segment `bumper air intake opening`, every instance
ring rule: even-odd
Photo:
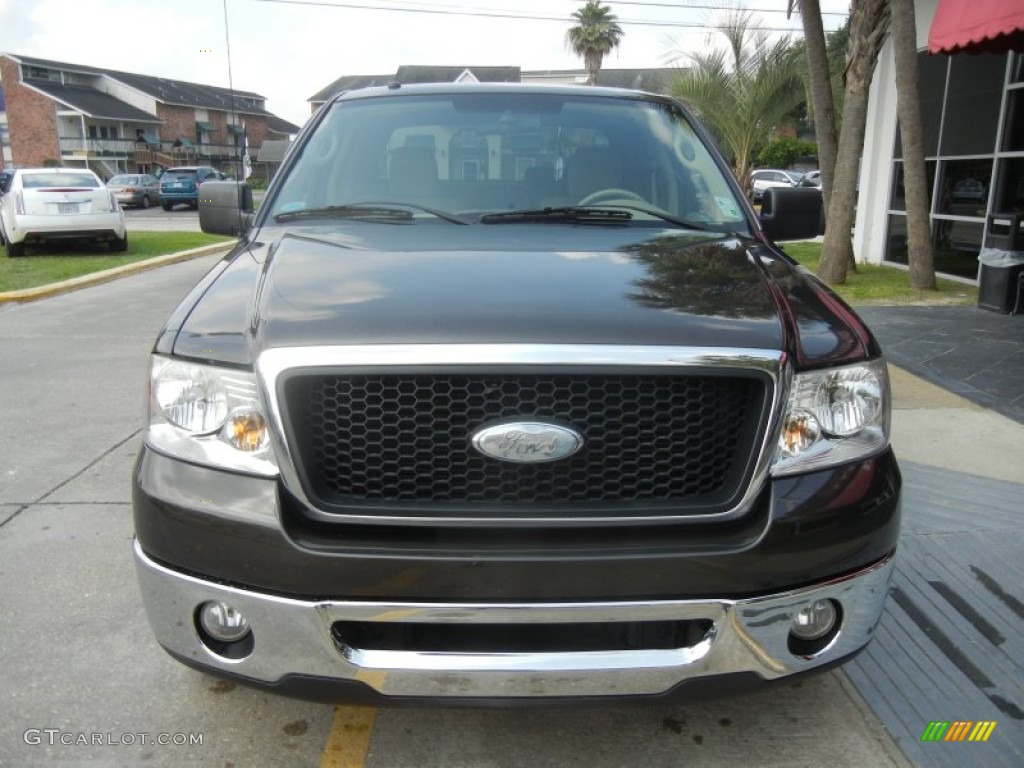
[[[446,624],[383,622],[335,622],[332,627],[332,635],[340,649],[450,653],[563,653],[617,651],[668,650],[697,646],[713,628],[712,620],[682,620],[677,621],[621,622],[556,624],[473,624],[451,623]]]

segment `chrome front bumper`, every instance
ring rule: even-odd
[[[477,698],[641,696],[663,694],[686,680],[747,672],[771,680],[829,664],[860,650],[871,639],[882,612],[893,565],[892,557],[847,577],[791,591],[749,599],[515,604],[402,603],[294,600],[216,584],[176,572],[150,560],[136,541],[134,547],[139,582],[150,622],[158,642],[171,653],[195,665],[272,685],[291,676],[362,682],[381,695],[397,697]],[[700,642],[686,648],[562,653],[460,653],[362,649],[339,645],[332,637],[331,626],[338,621],[382,622],[560,624],[708,619],[713,625]],[[255,638],[251,654],[241,660],[216,655],[203,644],[194,622],[198,606],[213,599],[227,602],[247,616]],[[824,650],[810,658],[794,655],[786,645],[792,619],[806,605],[819,599],[835,599],[843,608],[839,633]]]

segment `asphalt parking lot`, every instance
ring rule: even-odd
[[[881,640],[851,666],[757,695],[673,705],[543,710],[445,709],[374,709],[318,704],[276,697],[218,680],[180,666],[153,643],[138,594],[131,561],[132,530],[129,481],[141,434],[143,381],[149,347],[167,312],[218,257],[206,257],[30,304],[0,306],[0,403],[0,599],[0,662],[5,684],[0,692],[0,766],[68,765],[377,766],[633,766],[724,765],[795,766],[1013,765],[1021,744],[1021,724],[1002,711],[992,744],[960,745],[960,751],[913,744],[929,720],[989,717],[964,693],[969,683],[954,675],[913,697],[901,685],[896,663],[901,644],[913,649],[912,662],[943,658],[895,605],[883,623]],[[1024,427],[910,379],[897,380],[896,445],[916,493],[911,509],[941,507],[941,462],[954,463],[941,424],[982,425],[990,440],[1004,452],[1021,443]],[[1022,472],[1010,456],[1000,464],[982,461],[954,479],[964,491],[955,504],[970,515],[972,502],[1011,510]],[[1012,594],[1020,589],[996,567],[1021,552],[1020,527],[1007,510],[971,540],[973,547],[960,555],[978,557]],[[992,657],[989,697],[1018,698],[1021,622],[1005,611],[997,619],[1005,641]],[[929,544],[963,529],[964,521],[952,514],[939,527],[915,511],[910,548],[916,569],[934,560]],[[167,216],[185,223],[194,212],[139,211],[132,221]],[[908,570],[900,584],[912,600],[925,600],[910,590],[915,574]],[[990,497],[976,501],[976,487],[992,485]],[[979,667],[984,646],[968,648]],[[911,698],[895,708],[896,692]]]
[[[185,206],[177,206],[170,211],[165,211],[159,206],[152,206],[146,209],[138,208],[125,208],[126,225],[130,231],[199,231],[198,212]]]

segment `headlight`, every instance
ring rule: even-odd
[[[887,370],[883,359],[839,368],[795,374],[784,415],[772,473],[779,476],[818,469],[859,459],[882,450],[889,442],[890,397]]]
[[[153,356],[149,386],[149,424],[146,437],[147,444],[161,452],[194,462],[222,468],[269,476],[277,475],[277,467],[269,444],[268,427],[258,395],[255,375],[249,372]]]

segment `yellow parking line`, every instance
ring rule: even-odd
[[[376,708],[362,707],[338,706],[335,710],[332,728],[323,751],[320,764],[321,768],[362,768],[365,762],[376,714]]]

